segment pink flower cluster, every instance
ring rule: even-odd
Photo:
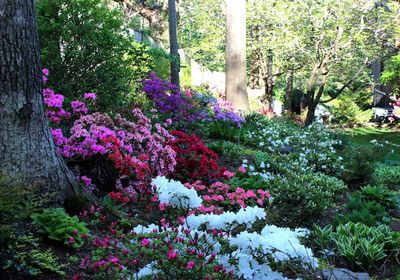
[[[237,188],[234,190],[227,184],[220,182],[216,182],[207,187],[201,181],[197,181],[192,184],[188,183],[184,185],[189,188],[194,188],[201,196],[203,200],[203,205],[198,208],[199,211],[203,213],[222,213],[225,209],[239,208],[243,208],[247,206],[247,205],[251,206],[256,204],[263,206],[266,200],[270,199],[270,195],[269,191],[260,189],[256,190],[245,190],[241,188]]]
[[[68,112],[62,108],[64,99],[64,96],[60,94],[55,94],[53,90],[46,88],[43,91],[44,102],[47,109],[46,114],[50,121],[51,122],[55,124],[60,124],[60,122],[64,119],[68,119],[71,117],[71,113]]]
[[[125,190],[134,196],[138,191],[138,186],[149,188],[149,179],[159,176],[168,175],[174,170],[176,163],[176,152],[167,144],[175,139],[163,126],[158,123],[153,124],[152,120],[144,115],[140,109],[134,109],[128,119],[124,118],[118,114],[112,118],[104,113],[97,112],[90,114],[85,102],[76,100],[71,102],[72,114],[63,109],[64,96],[55,93],[49,89],[45,89],[43,93],[48,116],[54,125],[59,125],[62,119],[70,119],[73,115],[75,119],[68,135],[65,135],[62,129],[58,127],[52,129],[53,138],[58,150],[62,156],[69,160],[88,160],[94,157],[103,157],[111,159],[120,175],[115,184],[118,189]],[[95,93],[85,93],[84,99],[93,103],[96,98]],[[89,190],[93,190],[94,186],[89,182],[87,177],[82,177]],[[147,174],[135,174],[139,167],[143,167],[140,171],[145,169]],[[130,163],[132,168],[128,167]]]

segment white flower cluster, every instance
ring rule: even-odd
[[[268,181],[274,178],[275,176],[270,172],[267,170],[270,168],[270,164],[268,163],[266,164],[262,161],[259,166],[260,167],[254,167],[253,165],[249,165],[247,159],[244,159],[241,166],[247,169],[248,169],[248,174],[252,176],[258,176],[262,177],[264,181]]]
[[[229,244],[239,248],[233,253],[238,259],[238,271],[237,275],[246,279],[287,279],[280,274],[272,271],[265,256],[271,255],[276,262],[286,261],[294,259],[298,259],[304,264],[308,264],[314,267],[318,265],[317,259],[313,257],[312,251],[301,244],[299,238],[307,235],[309,230],[301,229],[291,230],[287,228],[280,228],[273,225],[266,225],[260,234],[256,233],[250,233],[246,231],[242,232],[235,236],[229,238]],[[225,257],[221,259],[223,265],[229,268],[234,268],[225,261],[229,260]],[[262,259],[265,261],[260,263],[255,259]]]
[[[220,215],[202,215],[196,216],[192,215],[187,218],[187,225],[190,230],[192,236],[197,233],[199,236],[206,235],[207,243],[212,245],[212,251],[217,253],[217,260],[225,267],[229,270],[232,269],[238,277],[245,279],[266,280],[271,280],[288,279],[278,272],[273,271],[269,264],[268,256],[272,256],[276,262],[291,260],[295,259],[315,267],[318,265],[317,261],[313,256],[311,250],[302,245],[299,238],[306,236],[309,230],[303,229],[291,230],[287,228],[281,228],[271,225],[266,225],[260,233],[244,231],[234,236],[230,232],[229,237],[224,237],[231,247],[236,249],[232,252],[224,252],[219,242],[214,239],[216,238],[205,231],[197,229],[202,225],[206,225],[210,229],[226,229],[231,225],[238,224],[244,224],[248,227],[252,225],[257,219],[263,219],[266,215],[264,210],[258,207],[247,207],[235,213],[231,212],[227,212]],[[132,230],[136,233],[149,233],[154,231],[158,231],[158,226],[153,224],[147,227],[137,226]],[[176,232],[181,236],[185,238],[190,238],[184,233],[183,227],[181,225]],[[141,275],[149,275],[151,267],[146,267],[141,270]],[[238,264],[232,264],[232,258],[236,260]],[[163,230],[173,230],[171,227]],[[183,246],[180,250],[186,250]]]
[[[259,148],[270,152],[289,152],[298,155],[296,164],[300,164],[306,170],[314,171],[320,169],[330,171],[338,170],[342,164],[336,153],[335,146],[342,144],[340,140],[333,139],[331,134],[328,130],[316,125],[303,129],[280,122],[255,122],[257,128],[247,132],[246,136],[251,143],[257,142]],[[296,158],[290,158],[294,162]]]
[[[266,216],[264,209],[256,206],[252,207],[241,208],[238,212],[234,213],[229,211],[223,213],[219,215],[213,214],[205,214],[195,215],[193,214],[187,217],[186,221],[189,228],[198,228],[203,224],[207,226],[207,229],[220,229],[227,230],[237,225],[241,224],[245,224],[248,229],[259,219],[264,219]]]
[[[181,182],[167,179],[165,176],[159,176],[151,181],[151,186],[155,187],[158,194],[160,203],[168,204],[176,208],[188,208],[192,209],[201,206],[202,200],[198,195],[195,189],[190,189],[184,186]]]

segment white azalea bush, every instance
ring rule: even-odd
[[[209,273],[205,279],[289,279],[273,268],[275,264],[290,261],[300,262],[304,267],[315,268],[318,264],[311,251],[301,243],[301,239],[308,235],[308,230],[283,228],[266,224],[260,232],[252,230],[253,226],[266,218],[266,211],[258,206],[252,207],[248,206],[235,212],[228,211],[220,214],[197,214],[193,213],[184,218],[182,224],[174,226],[165,223],[158,225],[152,224],[147,226],[139,225],[132,230],[132,238],[128,247],[133,248],[153,257],[151,262],[135,274],[141,279],[151,278],[155,275],[172,279],[180,279],[184,277],[192,279],[203,279],[200,275],[205,272]],[[196,209],[199,197],[194,189],[189,192],[182,190],[186,187],[178,181],[169,180],[164,177],[158,177],[151,182],[156,187],[161,202],[170,204],[184,212]],[[176,186],[175,190],[171,193],[172,186]]]

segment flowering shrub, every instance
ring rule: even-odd
[[[115,279],[140,279],[150,276],[156,276],[160,278],[183,279],[230,279],[240,277],[246,279],[286,279],[281,273],[274,271],[269,264],[295,260],[301,262],[303,266],[317,266],[317,261],[312,255],[312,251],[301,244],[300,239],[308,234],[308,230],[302,229],[293,230],[266,225],[259,234],[250,230],[255,222],[265,219],[266,215],[265,211],[258,207],[247,207],[235,212],[226,212],[219,215],[212,214],[190,215],[185,220],[185,225],[173,226],[160,226],[153,224],[146,226],[138,225],[130,232],[125,234],[120,231],[118,223],[112,221],[107,236],[92,238],[92,256],[85,256],[82,260],[80,266],[87,274]],[[243,225],[248,231],[237,231]]]
[[[218,166],[217,161],[218,155],[206,147],[202,141],[194,134],[189,135],[181,131],[172,131],[171,134],[176,138],[168,143],[173,148],[177,155],[176,160],[178,168],[175,171],[173,175],[175,179],[192,180],[199,180],[206,181],[215,179],[222,176],[221,175],[226,169]]]
[[[148,98],[152,101],[159,112],[167,115],[167,117],[171,118],[173,122],[180,122],[189,123],[200,120],[206,116],[206,113],[199,110],[195,105],[191,103],[189,96],[183,94],[177,86],[168,81],[164,81],[157,77],[155,73],[151,73],[143,82],[143,90],[146,94]]]
[[[259,115],[251,115],[248,119],[243,128],[244,132],[242,138],[245,143],[257,147],[257,149],[267,152],[281,155],[286,154],[290,154],[290,159],[287,164],[297,165],[302,167],[304,171],[319,171],[330,174],[334,174],[340,172],[342,165],[342,159],[335,150],[343,144],[333,134],[317,125],[313,125],[306,128],[301,128],[294,125],[277,121],[271,121]]]
[[[157,77],[155,73],[151,73],[143,82],[143,90],[147,96],[154,104],[158,111],[164,114],[171,119],[175,123],[186,126],[191,123],[198,121],[226,121],[235,124],[236,127],[240,127],[245,120],[234,112],[234,109],[230,103],[221,99],[218,99],[211,96],[194,92],[190,89],[183,92],[175,85],[167,81],[164,81]]]
[[[253,206],[257,205],[261,206],[265,206],[270,197],[269,191],[261,189],[251,189],[245,190],[239,187],[234,188],[227,184],[218,181],[207,187],[199,181],[197,181],[192,184],[187,183],[186,186],[190,188],[194,188],[201,196],[203,203],[198,209],[201,213],[221,213],[225,210],[243,208],[247,206]]]
[[[151,119],[145,116],[140,109],[134,109],[129,120],[117,114],[113,118],[104,113],[96,112],[90,114],[85,102],[93,102],[97,99],[95,93],[85,93],[83,101],[71,101],[72,114],[63,109],[63,96],[45,88],[43,92],[48,115],[55,126],[51,131],[58,150],[62,156],[71,162],[82,162],[97,158],[111,161],[117,174],[115,181],[116,188],[128,193],[135,199],[141,194],[151,194],[152,190],[148,188],[151,178],[161,175],[167,175],[173,171],[176,163],[175,158],[176,153],[167,143],[173,141],[174,137],[159,123],[153,123]],[[71,116],[75,119],[68,133],[66,133],[58,126],[62,120],[72,121]],[[94,189],[91,178],[84,176],[82,178],[89,189]]]

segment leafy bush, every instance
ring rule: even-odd
[[[383,165],[378,165],[378,166],[373,173],[372,178],[372,182],[377,185],[383,185],[391,189],[396,190],[400,190],[400,165],[395,166]]]
[[[152,71],[159,71],[161,76],[165,78],[169,76],[169,55],[161,49],[151,49],[147,44],[136,42],[133,36],[125,30],[123,13],[116,9],[110,9],[106,1],[98,0],[39,0],[37,4],[38,28],[41,44],[41,53],[43,64],[53,74],[49,85],[56,90],[63,93],[69,101],[76,99],[78,94],[85,92],[96,92],[98,96],[98,106],[104,111],[108,111],[128,105],[132,101],[137,102],[140,95],[138,89],[139,81],[146,77]]]
[[[392,209],[397,207],[399,203],[399,198],[398,194],[382,186],[366,186],[362,188],[361,187],[360,193],[361,195],[366,201],[370,201],[378,203],[382,205],[387,209]]]
[[[9,244],[7,250],[8,258],[5,262],[4,269],[9,270],[13,269],[28,275],[35,276],[39,275],[45,272],[49,272],[54,273],[60,276],[64,276],[65,265],[59,263],[58,257],[49,249],[44,250],[39,247],[39,239],[34,237],[31,235],[24,235],[22,236],[11,236],[13,242]]]
[[[344,159],[343,162],[344,168],[342,172],[341,177],[347,184],[353,187],[360,185],[364,185],[369,182],[374,171],[374,164],[376,160],[376,152],[375,148],[361,146],[355,145],[348,145],[343,149],[342,154]]]
[[[47,235],[50,239],[58,241],[62,241],[66,244],[71,245],[76,248],[77,248],[83,245],[83,238],[89,231],[86,227],[86,223],[80,222],[78,216],[69,216],[63,208],[56,208],[52,209],[47,209],[41,213],[37,213],[30,215],[35,224],[39,225],[41,232]]]
[[[305,174],[292,174],[288,176],[276,176],[269,181],[267,185],[270,191],[272,198],[272,210],[274,214],[273,222],[281,225],[294,227],[303,225],[307,225],[316,218],[321,216],[327,208],[331,207],[335,200],[346,187],[343,182],[333,177],[319,173],[309,173]]]
[[[330,110],[333,115],[333,123],[343,124],[349,126],[366,123],[370,120],[373,115],[372,110],[364,110],[357,105],[352,99],[352,97],[345,96],[347,97],[335,101],[333,106],[330,106]],[[367,93],[370,100],[370,93]]]
[[[373,226],[381,224],[390,222],[390,217],[386,211],[384,206],[376,202],[372,201],[367,201],[363,199],[361,194],[357,193],[351,197],[346,205],[348,212],[347,214],[337,216],[336,219],[337,223],[343,223],[352,222],[356,223],[360,222],[368,226]]]
[[[331,225],[324,228],[317,226],[313,227],[317,238],[316,242],[320,248],[329,252],[334,252],[337,257],[343,258],[351,269],[370,269],[379,265],[383,260],[397,256],[400,252],[400,233],[391,231],[388,226],[382,225],[375,227],[369,227],[361,223],[355,223],[351,222],[339,225],[334,232]]]

